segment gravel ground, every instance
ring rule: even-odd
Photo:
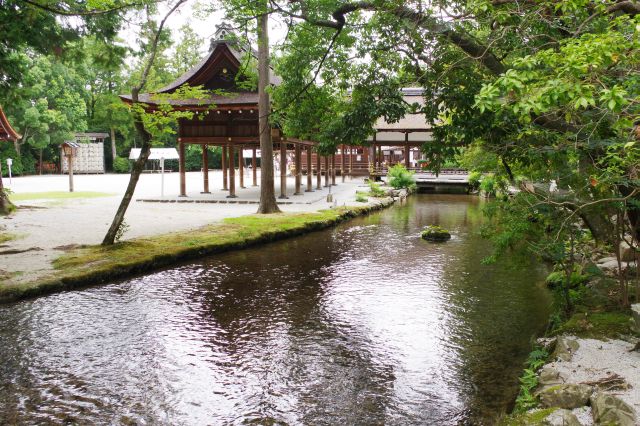
[[[577,338],[580,347],[573,355],[570,362],[557,361],[546,365],[555,369],[565,377],[567,383],[576,383],[593,382],[615,374],[622,376],[631,387],[626,390],[612,390],[606,392],[617,396],[633,407],[637,415],[640,415],[640,352],[631,350],[635,344],[620,340],[610,340],[606,341]],[[591,417],[589,412],[589,417],[581,414],[580,418],[586,419]]]

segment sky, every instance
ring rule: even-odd
[[[180,41],[181,35],[179,30],[184,24],[188,23],[199,36],[205,39],[205,44],[202,51],[203,55],[208,48],[209,42],[213,36],[218,25],[226,22],[224,18],[224,12],[221,10],[216,11],[205,18],[198,17],[197,10],[200,5],[206,5],[219,3],[215,1],[189,0],[170,16],[166,24],[171,30],[176,43]],[[273,46],[283,41],[286,34],[286,26],[282,23],[274,19],[270,19],[270,45]],[[122,38],[130,43],[135,43],[135,36],[136,28],[128,28],[123,31]],[[170,8],[169,4],[162,4],[158,15],[158,19],[164,16]]]

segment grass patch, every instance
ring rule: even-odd
[[[554,334],[569,334],[585,338],[591,338],[602,339],[613,338],[622,335],[628,335],[632,333],[630,325],[630,314],[623,312],[592,312],[590,313],[577,313],[571,316],[571,318],[559,327]]]
[[[222,222],[197,229],[131,240],[104,247],[99,245],[81,247],[66,253],[54,260],[53,265],[56,271],[51,278],[46,281],[8,284],[0,287],[0,303],[86,285],[107,282],[170,265],[179,261],[246,247],[299,235],[316,230],[324,229],[347,219],[379,209],[391,204],[392,200],[375,206],[347,207],[333,209],[312,213],[292,213],[265,215],[253,215],[226,219]]]
[[[50,192],[17,193],[12,193],[9,197],[12,202],[46,199],[61,200],[67,199],[90,198],[95,198],[112,196],[114,194],[98,192],[85,191],[77,192],[52,191]]]
[[[4,233],[0,232],[0,244],[6,242],[15,240],[21,237],[20,235],[11,233]]]

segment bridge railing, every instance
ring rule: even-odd
[[[441,169],[436,175],[464,175],[469,174],[467,170],[455,168],[449,168],[445,169]],[[370,174],[373,176],[386,176],[388,173],[389,167],[385,166],[370,168]],[[416,173],[417,174],[436,174],[429,170],[423,168],[417,167],[411,167],[407,169]]]

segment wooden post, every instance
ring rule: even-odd
[[[239,184],[240,188],[244,189],[245,188],[244,181],[244,158],[243,153],[244,149],[242,145],[241,144],[238,156],[239,160]]]
[[[202,149],[203,149],[202,153],[203,167],[203,182],[204,186],[202,194],[210,194],[209,187],[208,161],[208,145],[203,145]]]
[[[256,152],[256,148],[253,148],[252,153],[252,168],[253,182],[252,186],[258,186],[257,181],[257,163]]]
[[[226,145],[222,145],[222,154],[221,158],[223,175],[223,190],[228,190],[228,173],[227,160],[228,150]]]
[[[179,142],[179,164],[180,186],[180,197],[186,197],[186,186],[185,163],[185,145],[183,142]]]
[[[301,169],[301,147],[299,143],[295,145],[295,191],[293,195],[302,195],[301,186],[301,180],[302,176]]]
[[[313,192],[312,183],[313,170],[312,169],[312,147],[307,145],[306,150],[306,158],[307,180],[307,186],[305,192]]]
[[[325,169],[324,174],[325,172],[325,187],[329,187],[330,186],[329,181],[330,176],[329,167],[329,156],[324,156],[324,161]]]
[[[351,179],[353,176],[353,146],[350,146],[349,149],[349,173]]]
[[[286,181],[287,169],[286,171],[287,164],[286,157],[287,149],[287,145],[285,141],[280,141],[280,173],[281,171],[280,181],[281,193],[279,197],[281,199],[287,199],[286,186]]]
[[[228,150],[229,181],[229,194],[226,198],[236,198],[235,189],[235,146],[229,143]]]
[[[334,152],[331,156],[331,185],[336,186],[336,159],[335,154]]]
[[[410,167],[410,160],[409,155],[410,157],[410,151],[408,141],[409,133],[407,132],[405,132],[405,166],[408,170]]]
[[[319,152],[316,152],[316,187],[317,191],[322,189],[322,175],[321,170],[322,166],[321,159]]]
[[[345,180],[345,167],[346,157],[345,159],[346,151],[344,143],[341,147],[341,180],[344,184]]]
[[[73,179],[73,154],[69,154],[71,155],[68,155],[68,165],[69,185],[69,192],[74,192]]]

